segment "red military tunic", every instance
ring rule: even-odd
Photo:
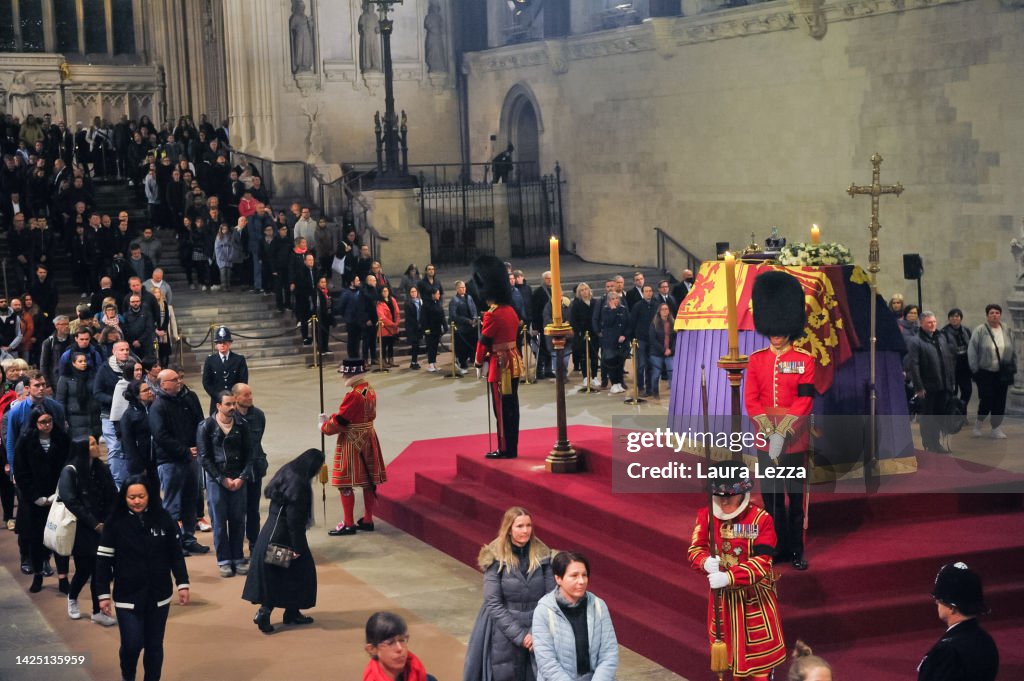
[[[749,417],[757,423],[759,430],[767,436],[774,430],[788,437],[784,453],[805,452],[809,447],[807,420],[813,408],[815,362],[811,353],[788,345],[779,355],[770,347],[756,351],[750,357],[745,379],[745,405]],[[757,448],[763,451],[768,451],[766,439],[765,446]]]
[[[509,394],[511,390],[511,379],[520,377],[523,372],[523,364],[516,343],[520,320],[514,309],[508,305],[493,305],[483,314],[480,337],[476,349],[475,363],[479,365],[486,360],[490,360],[487,378],[488,382],[500,384],[502,394]]]
[[[758,676],[765,679],[771,669],[785,662],[786,654],[772,568],[772,557],[776,543],[776,537],[773,520],[765,510],[748,501],[746,507],[735,518],[723,521],[716,517],[714,522],[715,542],[721,561],[721,569],[730,574],[730,585],[722,589],[721,633],[729,652],[734,677]],[[704,576],[703,562],[710,556],[708,538],[708,508],[702,508],[698,513],[688,553],[690,567]],[[708,621],[709,641],[715,641],[714,593],[709,596]]]
[[[386,481],[386,470],[379,443],[373,424],[376,414],[376,394],[372,387],[364,381],[355,385],[344,398],[337,413],[329,417],[320,429],[326,435],[339,435],[332,466],[331,485],[344,488],[375,486]]]

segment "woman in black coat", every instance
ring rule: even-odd
[[[64,407],[69,425],[70,438],[87,438],[96,431],[93,427],[93,398],[92,385],[93,373],[88,367],[87,356],[83,353],[76,352],[71,355],[71,365],[65,367],[65,372],[58,380],[55,398]]]
[[[163,641],[170,603],[174,594],[171,581],[172,573],[177,586],[178,600],[181,605],[187,605],[190,598],[189,578],[180,544],[180,531],[177,524],[161,506],[158,488],[150,486],[144,476],[130,476],[117,495],[112,513],[104,524],[97,550],[97,559],[92,588],[99,596],[101,612],[111,618],[116,607],[121,643],[119,652],[121,679],[136,679],[137,659],[144,648],[145,652],[143,665],[146,679],[160,679],[163,660]]]
[[[533,612],[539,600],[556,587],[550,563],[552,551],[534,535],[531,515],[523,507],[512,507],[505,512],[497,538],[481,549],[477,562],[484,575],[484,601],[471,634],[465,659],[463,681],[533,681],[536,677],[531,653]]]
[[[440,301],[442,294],[440,289],[433,289],[430,299],[425,299],[421,327],[424,335],[428,365],[428,371],[434,372],[438,371],[436,364],[439,343],[443,334],[447,332],[447,324],[443,307]]]
[[[70,584],[68,595],[68,614],[71,619],[79,619],[81,615],[77,600],[83,587],[90,580],[95,568],[96,554],[103,523],[112,510],[117,494],[115,483],[107,465],[101,459],[101,451],[95,437],[72,439],[70,455],[59,479],[58,496],[77,520],[77,526],[72,556],[75,562],[75,572]],[[91,591],[93,611],[93,620],[104,624],[106,616],[101,613],[97,590]]]
[[[626,391],[623,382],[623,370],[625,359],[628,354],[625,344],[628,332],[629,315],[622,303],[621,296],[613,291],[607,295],[608,309],[601,314],[600,340],[602,361],[605,368],[605,374],[611,383],[610,393],[622,393]]]
[[[64,464],[68,457],[70,440],[61,428],[55,427],[54,417],[40,405],[32,408],[23,433],[16,446],[14,458],[15,480],[22,500],[26,501],[28,522],[24,527],[19,523],[19,532],[25,531],[28,537],[32,568],[34,575],[30,592],[37,593],[42,589],[43,577],[43,564],[50,552],[43,544],[43,535],[47,518]],[[62,593],[67,593],[69,586],[67,579],[69,561],[67,557],[55,556],[59,581],[59,588]]]
[[[314,619],[304,615],[299,610],[315,607],[317,590],[316,568],[306,537],[306,530],[312,525],[313,509],[312,479],[318,475],[324,462],[324,455],[319,449],[309,449],[280,469],[264,490],[264,496],[271,500],[269,513],[251,554],[256,557],[252,562],[242,594],[243,599],[261,606],[253,620],[262,632],[271,633],[275,629],[270,623],[271,611],[277,607],[285,608],[284,624],[310,624]],[[263,558],[270,543],[291,547],[293,559],[287,568],[265,564]]]
[[[411,356],[410,369],[419,369],[418,359],[423,332],[422,325],[424,315],[423,310],[425,303],[419,297],[418,289],[414,286],[409,289],[404,305],[405,332],[407,340],[411,347]]]
[[[126,387],[124,395],[129,404],[120,420],[121,443],[125,457],[129,475],[148,475],[152,484],[159,485],[156,464],[152,454],[152,436],[149,421],[149,410],[154,400],[154,393],[145,379],[135,379]]]

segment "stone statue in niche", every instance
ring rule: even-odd
[[[445,22],[440,10],[438,0],[430,0],[426,17],[424,23],[424,28],[426,32],[425,43],[425,56],[428,72],[433,73],[448,73],[448,62],[446,46],[446,31]]]
[[[16,118],[23,122],[27,119],[27,116],[33,113],[34,105],[34,88],[32,84],[26,80],[26,76],[23,72],[19,72],[14,75],[11,85],[8,88],[7,92],[9,99],[9,104],[8,111]]]
[[[360,37],[360,66],[362,73],[382,71],[382,55],[380,39],[380,25],[378,17],[372,5],[364,2],[363,11],[358,20],[358,29]]]
[[[1017,266],[1017,282],[1024,280],[1024,218],[1022,218],[1020,239],[1014,237],[1010,243],[1011,250]]]
[[[289,22],[291,45],[292,72],[296,73],[313,71],[314,59],[314,26],[312,17],[305,15],[305,4],[303,0],[292,0],[292,12]]]
[[[308,153],[307,160],[311,163],[316,164],[320,164],[324,163],[323,153],[325,137],[322,123],[319,118],[320,114],[320,109],[319,104],[303,105],[302,110],[308,121],[309,128],[308,143]]]

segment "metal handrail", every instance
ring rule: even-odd
[[[306,162],[297,160],[280,161],[265,158],[258,155],[238,150],[231,149],[231,161],[234,165],[237,156],[244,157],[246,161],[252,162],[258,169],[268,195],[272,198],[278,193],[273,171],[275,166],[300,166],[303,174],[303,197],[310,200],[314,199],[312,195],[311,168]]]
[[[674,274],[667,266],[667,261],[666,246],[670,245],[674,247],[683,254],[686,260],[686,268],[697,273],[703,260],[670,235],[660,227],[654,227],[657,237],[657,269],[668,274]]]

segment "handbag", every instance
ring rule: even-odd
[[[334,256],[331,267],[332,271],[344,277],[346,267],[344,258],[336,256]]]
[[[1015,363],[1004,363],[1001,358],[1000,353],[990,326],[985,325],[987,330],[993,343],[997,358],[998,367],[998,375],[1001,383],[1005,385],[1009,385],[1013,384],[1017,370]]]
[[[273,539],[276,533],[283,507],[282,507],[275,522],[274,530],[271,533],[271,541],[268,545],[264,557],[264,563],[268,565],[284,568],[288,568],[293,560],[294,552],[289,546],[274,542]]]
[[[951,393],[947,393],[945,404],[941,405],[942,412],[942,416],[939,420],[940,430],[944,433],[952,435],[958,433],[966,425],[967,417],[967,409],[965,403],[958,397]]]
[[[58,496],[51,505],[47,518],[43,535],[43,545],[61,556],[70,556],[73,551],[77,527],[77,517],[70,512]],[[74,466],[67,466],[74,471]]]

